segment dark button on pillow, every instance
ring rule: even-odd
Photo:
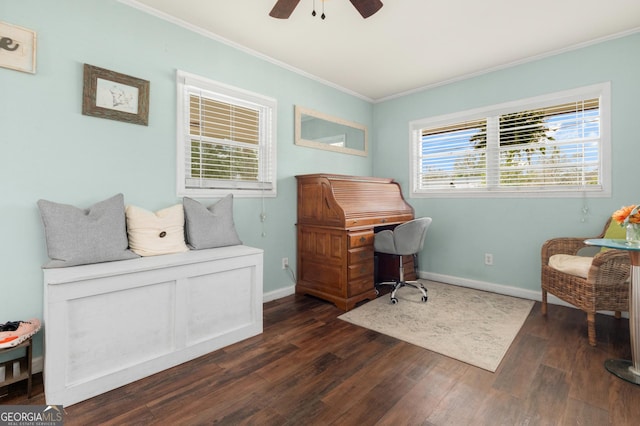
[[[166,236],[166,232],[164,231],[162,231],[159,235],[160,238],[164,238]]]

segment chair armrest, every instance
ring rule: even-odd
[[[614,285],[628,280],[630,275],[630,257],[627,251],[622,250],[610,249],[603,252],[599,252],[594,256],[588,276],[587,281],[600,284],[597,285]]]

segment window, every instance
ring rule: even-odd
[[[232,193],[236,196],[276,196],[275,167],[276,162],[275,149],[276,100],[179,71],[177,75],[178,120],[177,151],[177,191],[179,196],[217,197]]]
[[[410,122],[411,138],[411,154],[412,196],[550,196],[610,196],[609,82],[555,94],[438,117]]]

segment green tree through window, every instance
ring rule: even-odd
[[[593,85],[584,90],[592,95],[582,98],[575,94],[582,89],[575,89],[568,95],[549,96],[549,102],[534,98],[520,102],[512,102],[503,106],[487,107],[485,116],[478,110],[446,116],[412,122],[412,194],[483,192],[532,192],[603,190],[603,142],[601,129],[602,109],[601,95],[605,87],[608,99],[609,85]],[[532,104],[536,108],[526,108],[527,103]],[[608,154],[604,159],[609,162]]]

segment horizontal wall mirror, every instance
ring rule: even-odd
[[[297,145],[357,155],[366,156],[368,151],[367,128],[363,125],[338,118],[326,114],[302,107],[296,105],[295,110],[295,144]]]

